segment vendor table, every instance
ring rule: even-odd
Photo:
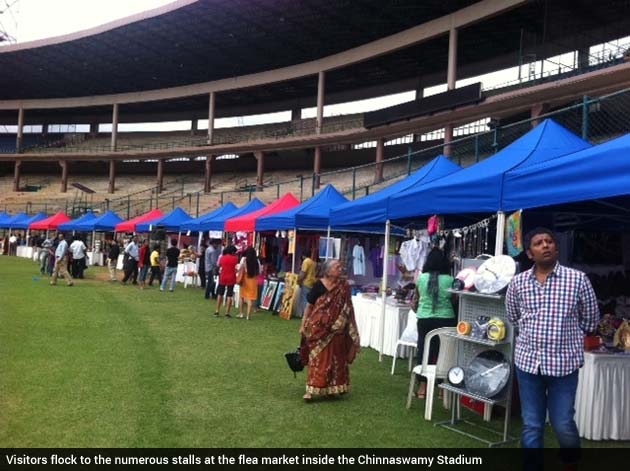
[[[621,353],[617,354],[597,353],[585,352],[585,365],[580,369],[575,408],[576,412],[576,422],[580,436],[592,440],[630,440],[630,401],[628,397],[630,389],[630,354]]]
[[[370,347],[380,352],[380,330],[381,322],[382,302],[382,298],[369,298],[361,295],[357,295],[352,297],[353,304],[357,325],[359,332],[361,347]],[[401,305],[386,303],[383,348],[383,354],[393,356],[396,350],[396,343],[400,337],[406,326],[407,316],[409,309],[408,305]],[[406,349],[401,349],[398,353],[401,357],[406,358],[407,354]]]

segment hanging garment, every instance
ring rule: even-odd
[[[365,254],[363,246],[358,244],[353,247],[352,253],[353,261],[353,269],[354,275],[365,276]]]
[[[372,248],[370,252],[369,258],[372,264],[373,270],[373,276],[377,278],[382,277],[383,273],[383,260],[382,247],[377,246]]]
[[[421,231],[421,233],[417,235],[417,237],[410,240],[404,241],[401,245],[399,253],[407,271],[412,271],[421,270],[426,260],[430,246],[430,240],[426,231]]]

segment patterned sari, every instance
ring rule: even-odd
[[[349,285],[345,282],[339,282],[329,291],[318,298],[309,317],[306,321],[305,330],[305,339],[308,355],[308,372],[306,392],[315,395],[341,394],[350,391],[349,366],[360,349],[359,336],[354,314]]]

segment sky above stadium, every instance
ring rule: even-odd
[[[8,33],[20,43],[63,35],[91,28],[112,21],[175,2],[172,0],[16,0],[0,0],[0,20],[4,29]]]

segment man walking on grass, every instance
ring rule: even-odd
[[[52,280],[50,282],[51,285],[56,285],[60,271],[66,281],[68,286],[73,286],[73,280],[67,268],[68,264],[68,245],[64,238],[64,236],[61,232],[58,236],[59,241],[55,253],[55,263]]]

